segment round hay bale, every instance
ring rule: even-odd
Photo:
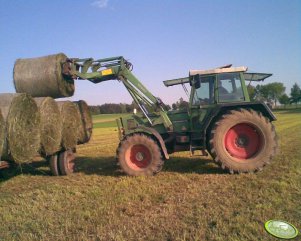
[[[5,135],[5,123],[4,119],[2,115],[1,108],[0,110],[0,157],[2,156],[2,152],[4,143]],[[0,161],[1,163],[1,158]]]
[[[30,161],[37,153],[39,149],[40,145],[40,118],[37,106],[33,98],[30,95],[22,93],[24,94],[0,94],[0,106],[5,123],[6,126],[4,144],[2,152],[2,159],[5,160],[15,161],[17,163],[21,163]]]
[[[41,145],[41,151],[40,149],[41,154],[46,156],[51,155],[59,151],[61,147],[62,131],[62,122],[59,108],[57,102],[53,98],[49,97],[43,97],[39,98],[33,98],[36,102],[39,109],[41,124],[40,123]]]
[[[64,101],[60,102],[57,102],[60,112],[62,120],[62,140],[61,145],[65,150],[75,148],[78,142],[78,136],[79,128],[81,124],[81,121],[80,114],[77,107],[73,102],[69,101]]]
[[[66,61],[67,57],[64,53],[60,53],[58,54],[35,58],[21,59],[17,59],[14,66],[13,76],[15,88],[17,93],[28,93],[34,97],[44,97],[49,96],[55,98],[68,97],[74,95],[74,79],[65,77],[62,73],[62,68],[61,63]]]
[[[81,100],[74,102],[76,105],[79,111],[81,118],[81,124],[79,128],[78,144],[83,144],[89,142],[90,139],[92,134],[93,125],[91,113],[87,104],[84,100]]]

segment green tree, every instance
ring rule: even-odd
[[[172,109],[175,110],[177,109],[177,107],[176,103],[173,103],[172,105]]]
[[[279,97],[279,103],[284,105],[285,106],[290,103],[290,98],[286,95],[288,94],[283,94],[283,95]]]
[[[189,103],[186,101],[181,97],[177,103],[175,104],[177,104],[177,108],[180,109],[188,109],[189,107]]]
[[[285,85],[284,87],[283,83],[277,82],[273,82],[275,83],[265,84],[267,85],[256,86],[257,96],[258,97],[265,100],[269,102],[271,101],[275,102],[274,103],[276,107],[277,102],[282,95],[283,95],[285,91]]]
[[[165,108],[167,111],[171,110],[171,106],[169,104],[165,104]]]
[[[126,108],[126,104],[120,103],[119,106],[120,104],[121,113],[126,113],[127,112]]]
[[[298,84],[296,82],[291,89],[290,97],[291,95],[290,101],[291,103],[295,103],[296,104],[301,101],[301,90]]]

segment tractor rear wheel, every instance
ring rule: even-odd
[[[211,132],[210,146],[211,150],[210,151],[215,161],[220,164],[223,169],[227,169],[232,173],[251,172],[261,170],[265,165],[269,163],[272,157],[276,154],[276,150],[278,146],[276,133],[274,127],[270,121],[260,113],[253,110],[240,109],[238,110],[233,110],[222,116],[222,118],[217,121]]]
[[[117,157],[119,164],[121,168],[126,174],[134,176],[145,175],[153,175],[157,173],[162,169],[163,163],[160,149],[157,143],[151,138],[143,134],[135,134],[125,138],[120,144],[117,153]]]

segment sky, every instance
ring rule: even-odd
[[[211,1],[197,0],[54,0],[0,0],[0,93],[15,92],[12,77],[14,63],[17,58],[31,58],[64,52],[68,57],[89,58],[98,59],[122,55],[134,65],[133,73],[155,96],[159,96],[165,103],[170,104],[182,97],[187,98],[181,86],[165,87],[161,81],[174,78],[187,77],[190,69],[209,69],[227,64],[235,66],[245,66],[254,71],[274,74],[264,83],[283,82],[289,95],[293,83],[301,84],[301,0],[215,0]],[[83,99],[91,105],[110,103],[131,103],[132,99],[122,84],[115,80],[94,84],[84,80],[77,80],[75,94],[70,100]]]

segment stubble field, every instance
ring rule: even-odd
[[[46,163],[42,160],[10,170],[2,170],[0,175],[0,240],[224,240],[277,240],[265,232],[264,223],[271,219],[281,219],[292,223],[301,230],[301,110],[290,110],[275,112],[278,120],[274,123],[280,140],[280,151],[269,166],[265,167],[261,173],[249,174],[231,175],[221,170],[210,158],[192,157],[186,152],[173,154],[159,174],[152,177],[128,177],[119,172],[115,160],[115,151],[118,144],[118,134],[114,122],[115,116],[94,116],[95,126],[93,137],[89,144],[79,146],[77,150],[77,172],[72,175],[64,177],[52,177]]]

